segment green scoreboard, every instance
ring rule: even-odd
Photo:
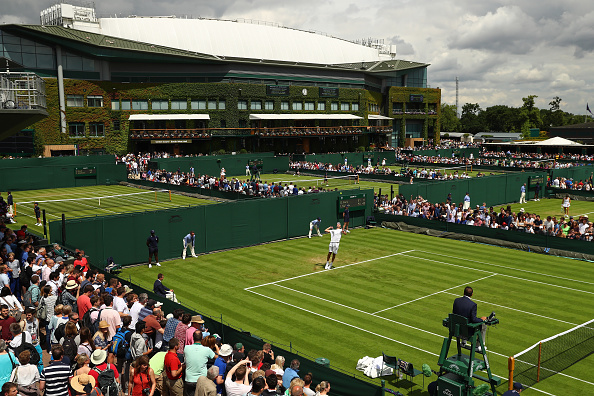
[[[365,210],[366,206],[366,197],[365,193],[358,193],[356,194],[340,195],[338,199],[338,207],[339,213],[343,213],[348,205],[350,211]]]
[[[74,169],[74,177],[77,178],[96,178],[97,176],[97,171],[96,167],[86,167],[80,168],[78,167]]]

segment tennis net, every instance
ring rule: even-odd
[[[359,174],[347,174],[349,175],[334,176],[330,176],[322,178],[308,179],[303,179],[297,178],[292,180],[282,181],[275,182],[281,185],[289,184],[297,185],[300,187],[311,187],[315,186],[319,188],[324,187],[335,187],[352,184],[359,184]]]
[[[22,215],[30,217],[34,217],[34,205],[36,202],[41,210],[46,209],[46,214],[50,212],[50,217],[58,217],[54,214],[79,212],[85,215],[112,213],[120,213],[124,207],[128,210],[135,207],[141,210],[142,208],[164,202],[171,202],[171,196],[170,190],[155,190],[105,196],[97,196],[77,198],[71,198],[17,202],[14,207],[16,216]]]
[[[538,342],[529,348],[517,354],[510,358],[510,382],[519,382],[528,387],[566,369],[590,355],[594,352],[594,319],[573,328]]]

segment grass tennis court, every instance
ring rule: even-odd
[[[32,202],[37,201],[41,210],[45,209],[47,222],[60,219],[63,212],[67,218],[95,216],[150,210],[159,210],[183,206],[189,206],[210,204],[215,202],[211,200],[199,199],[172,193],[170,198],[168,191],[157,192],[118,185],[111,186],[95,186],[37,190],[14,191],[13,196],[16,204],[17,224],[13,224],[12,227],[28,224],[28,230],[42,234],[44,228],[35,226],[35,216]]]
[[[442,320],[451,312],[453,299],[461,295],[465,285],[474,287],[479,317],[495,311],[500,321],[499,326],[489,328],[487,336],[488,356],[494,375],[507,378],[507,358],[541,340],[593,319],[594,267],[592,263],[376,228],[355,230],[342,238],[334,270],[323,270],[330,236],[303,238],[205,255],[194,259],[165,261],[160,268],[142,266],[125,269],[121,276],[150,289],[159,271],[165,275],[164,284],[174,289],[181,303],[226,321],[262,337],[287,345],[312,356],[328,358],[332,365],[353,371],[358,359],[366,355],[375,357],[384,352],[413,363],[418,368],[425,362],[437,371],[437,360],[447,329],[442,326]],[[563,372],[555,375],[524,392],[528,395],[546,394],[551,395],[588,394],[594,383],[594,356],[589,356]],[[428,394],[421,388],[422,379],[417,377],[412,395]],[[410,383],[401,380],[399,391],[409,394]],[[396,387],[394,377],[387,377],[390,387]],[[308,223],[304,222],[304,236],[308,230]],[[498,390],[505,391],[506,381]],[[434,374],[425,384],[436,379]]]
[[[548,216],[555,216],[558,220],[563,217],[562,199],[542,199],[539,201],[529,201],[523,204],[515,203],[510,204],[512,211],[518,214],[523,207],[525,212],[539,214],[543,220]],[[582,201],[572,200],[569,212],[570,216],[574,216],[576,220],[582,215],[586,215],[594,219],[594,202],[590,201]],[[499,213],[499,207],[507,208],[508,204],[495,207],[493,208]]]

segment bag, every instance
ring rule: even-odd
[[[75,341],[75,337],[65,337],[62,345],[64,352],[64,356],[68,357],[71,363],[74,363],[75,358],[76,358],[78,347]]]
[[[25,334],[23,331],[22,336],[22,340],[21,345],[14,349],[14,352],[15,356],[19,356],[20,353],[26,350],[30,351],[31,357],[30,356],[30,361],[29,363],[35,366],[39,365],[40,360],[40,356],[36,348],[31,344],[25,341]]]
[[[149,396],[150,394],[151,388],[150,386],[147,388],[143,388],[142,391],[142,395],[145,396]],[[150,382],[148,374],[146,374],[147,380],[147,384],[150,385]],[[141,375],[141,384],[142,382],[142,373]]]
[[[24,306],[27,307],[31,307],[35,308],[35,306],[32,300],[32,292],[33,286],[29,288],[24,295],[22,301]],[[38,286],[34,285],[34,286],[38,288]]]
[[[126,339],[127,335],[133,331],[129,329],[125,330],[120,328],[112,338],[112,343],[109,349],[109,352],[114,353],[117,358],[123,358],[128,361],[131,357],[130,346]]]
[[[110,364],[108,363],[105,370],[100,370],[95,367],[94,369],[98,374],[98,379],[97,384],[104,396],[119,396],[119,388],[115,380],[115,373]]]
[[[54,331],[54,337],[58,343],[59,343],[61,339],[65,337],[65,327],[66,323],[65,322],[58,325],[58,326]]]
[[[90,331],[91,329],[91,334],[95,334],[98,330],[98,326],[100,321],[101,314],[101,310],[97,310],[96,308],[90,308],[84,315],[82,319],[82,325],[85,327],[89,328]],[[95,312],[99,311],[97,318],[94,322],[91,319],[91,313]]]
[[[37,319],[42,320],[47,320],[47,306],[44,298],[42,298],[37,309],[36,316]]]

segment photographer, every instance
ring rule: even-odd
[[[252,389],[249,383],[247,372],[248,369],[246,365],[247,363],[251,363],[249,359],[243,359],[236,364],[228,373],[225,380],[225,385],[227,396],[243,396]],[[236,380],[232,381],[233,374],[235,374]]]

